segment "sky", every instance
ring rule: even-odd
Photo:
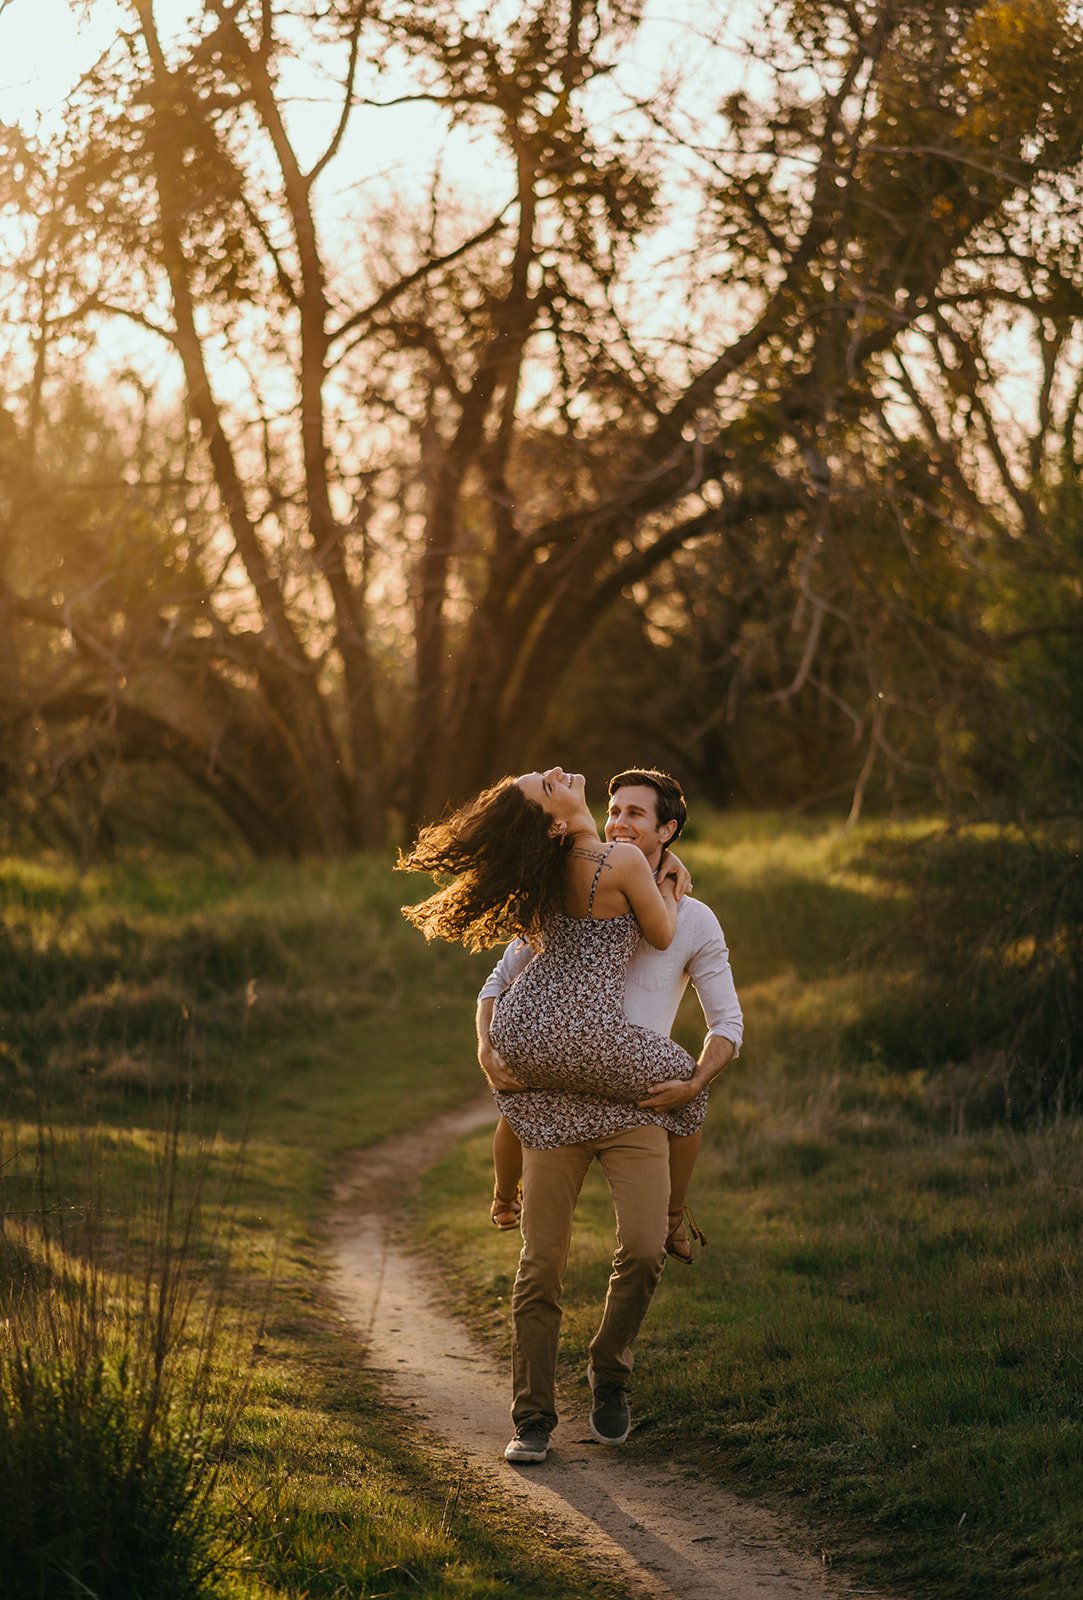
[[[345,249],[356,234],[357,201],[363,188],[369,204],[383,189],[386,203],[424,199],[435,160],[458,192],[485,211],[508,198],[509,175],[496,150],[486,151],[484,134],[461,129],[449,137],[444,118],[430,107],[415,104],[390,110],[355,112],[336,163],[321,181],[321,227],[333,233],[341,226]],[[0,122],[15,123],[46,137],[60,127],[65,97],[131,18],[130,8],[111,0],[95,0],[89,5],[68,0],[0,0]],[[623,53],[613,105],[648,98],[660,80],[681,67],[683,106],[710,116],[724,94],[746,81],[750,65],[737,50],[703,49],[703,27],[725,17],[735,37],[769,9],[770,0],[648,0],[635,47]],[[338,117],[337,89],[310,66],[298,64],[283,77],[289,129],[302,164],[319,156]],[[201,0],[155,0],[154,13],[164,39],[202,9]],[[364,91],[384,100],[398,92],[394,82],[370,80]]]
[[[114,0],[93,0],[93,5],[70,4],[68,0],[0,0],[0,122],[17,122],[46,136],[59,124],[65,96],[116,35],[127,10]],[[324,194],[324,219],[333,233],[341,226],[345,250],[357,231],[355,206],[359,188],[385,185],[389,195],[421,193],[446,133],[430,109],[415,107],[356,116],[336,168],[342,175],[339,194]],[[748,68],[736,51],[704,50],[699,36],[704,17],[713,14],[726,14],[735,40],[771,8],[766,0],[647,0],[646,16],[637,47],[622,68],[624,92],[646,91],[650,82],[680,59],[699,82],[698,95],[705,110],[741,82]],[[443,149],[444,171],[461,190],[487,205],[506,176],[488,169],[477,135],[459,134]],[[311,79],[297,82],[288,120],[302,159],[321,148],[333,115],[324,88]],[[199,0],[156,0],[155,13],[165,36],[199,7]],[[1009,370],[1025,364],[1026,354],[1016,338],[1001,345]],[[664,239],[657,246],[666,255]]]
[[[115,34],[121,18],[121,10],[109,0],[98,0],[90,25],[80,25],[68,0],[6,0],[0,15],[0,120],[47,129],[54,124],[67,92]]]
[[[486,134],[461,128],[449,137],[444,118],[430,107],[413,105],[390,110],[356,112],[337,160],[320,181],[320,232],[343,269],[360,249],[366,229],[358,223],[376,205],[423,204],[436,158],[469,212],[482,216],[511,196],[511,176],[497,148],[486,150]],[[0,122],[16,122],[46,138],[60,126],[65,97],[131,18],[131,8],[109,0],[72,4],[67,0],[0,0]],[[768,8],[770,0],[648,0],[637,43],[623,58],[613,107],[642,96],[680,64],[686,81],[681,103],[712,113],[722,95],[741,83],[747,64],[736,51],[704,50],[702,32],[708,20],[726,16],[737,33]],[[337,89],[314,70],[298,64],[282,86],[290,97],[286,116],[302,165],[320,153],[338,116]],[[662,262],[679,248],[676,234],[644,245],[644,269],[662,311]],[[154,12],[164,39],[202,8],[201,0],[155,0]],[[369,81],[364,90],[382,100],[394,97],[397,85],[383,78]],[[132,334],[113,329],[109,347],[123,359]],[[675,174],[669,197],[674,225],[680,228],[679,177]],[[4,242],[4,221],[0,217],[0,245]]]
[[[67,0],[0,0],[0,120],[48,129],[57,124],[64,97],[116,34],[125,16],[125,8],[111,0],[94,0],[90,6],[72,4]],[[743,27],[764,10],[765,0],[728,0],[715,6],[700,0],[648,0],[638,53],[638,68],[647,76],[674,60],[677,53],[695,56],[699,19],[716,10],[728,16],[735,27]],[[157,0],[154,11],[164,33],[199,8],[190,0]],[[722,94],[737,78],[736,62],[716,53],[710,64],[709,76],[713,94]]]

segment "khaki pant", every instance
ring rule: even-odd
[[[524,1238],[512,1300],[513,1336],[513,1420],[516,1425],[534,1415],[556,1422],[555,1373],[561,1316],[561,1296],[576,1203],[588,1166],[597,1157],[609,1185],[616,1214],[617,1244],[602,1319],[589,1350],[596,1382],[627,1383],[633,1366],[632,1346],[663,1268],[670,1180],[666,1130],[649,1124],[600,1139],[547,1150],[524,1148],[522,1233]]]

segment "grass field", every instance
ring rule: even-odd
[[[711,1245],[693,1271],[668,1270],[639,1346],[637,1449],[681,1456],[743,1493],[778,1498],[814,1526],[828,1560],[903,1594],[1060,1600],[1083,1587],[1079,1123],[1064,1117],[1026,1126],[994,1121],[972,1081],[884,1047],[885,1007],[902,1039],[930,996],[904,958],[872,967],[853,958],[909,908],[906,882],[876,869],[872,831],[846,837],[823,825],[739,818],[711,825],[686,851],[700,894],[722,914],[749,1023],[746,1050],[715,1094],[693,1200]],[[583,1577],[541,1546],[522,1562],[524,1531],[456,1485],[386,1413],[359,1368],[359,1350],[322,1290],[320,1220],[341,1155],[477,1093],[472,1003],[486,960],[423,945],[397,914],[409,884],[373,860],[307,868],[133,859],[83,876],[54,861],[0,864],[0,1065],[6,1294],[27,1281],[27,1253],[41,1248],[45,1202],[76,1220],[54,1234],[54,1285],[96,1252],[108,1301],[125,1278],[142,1283],[163,1191],[163,1147],[171,1114],[180,1126],[177,1217],[199,1216],[171,1257],[214,1323],[197,1314],[176,1339],[181,1366],[213,1345],[212,1390],[244,1395],[207,1446],[217,1474],[219,1591],[239,1599],[301,1595],[575,1596]],[[474,1139],[426,1184],[422,1225],[453,1267],[459,1305],[492,1340],[502,1341],[516,1246],[487,1226],[487,1141]],[[577,1366],[604,1287],[612,1227],[603,1185],[588,1184],[568,1282],[567,1356]],[[695,1049],[699,1024],[690,1001],[678,1035]]]
[[[887,1065],[877,1047],[862,1053],[862,1017],[881,1012],[885,987],[899,1004],[907,974],[865,967],[849,958],[900,908],[864,859],[864,844],[818,829],[778,831],[764,824],[718,828],[685,852],[700,895],[718,908],[729,937],[747,1024],[746,1049],[714,1093],[692,1203],[711,1243],[693,1270],[669,1266],[639,1343],[636,1447],[683,1458],[745,1494],[780,1500],[812,1521],[826,1558],[868,1580],[919,1596],[1065,1599],[1083,1591],[1083,1309],[1079,1298],[1083,1225],[1083,1139],[1079,1122],[1064,1118],[1028,1128],[989,1124],[969,1130],[957,1089],[949,1094],[921,1059]],[[490,1165],[485,1139],[476,1139],[425,1188],[424,1223],[432,1243],[453,1266],[460,1307],[503,1342],[516,1251],[505,1237],[486,1238],[483,1210]],[[598,1172],[586,1186],[569,1271],[563,1348],[570,1377],[581,1371],[604,1290],[612,1244],[612,1209]],[[694,1051],[703,1030],[691,996],[678,1019],[678,1036]]]
[[[477,1093],[477,1073],[467,1051],[479,965],[455,950],[428,951],[397,914],[403,888],[382,863],[358,861],[327,869],[148,861],[80,876],[59,862],[8,861],[0,872],[4,911],[0,972],[0,1070],[3,1086],[0,1288],[9,1327],[29,1328],[36,1364],[47,1365],[55,1345],[22,1311],[31,1259],[46,1290],[64,1287],[75,1309],[59,1340],[89,1366],[79,1306],[84,1305],[87,1261],[95,1264],[101,1324],[139,1318],[151,1250],[163,1273],[192,1284],[193,1312],[171,1340],[181,1435],[193,1437],[185,1396],[193,1362],[211,1356],[206,1438],[196,1443],[218,1478],[212,1520],[218,1566],[206,1589],[237,1600],[384,1595],[482,1600],[515,1594],[565,1600],[582,1594],[581,1574],[559,1553],[526,1535],[507,1521],[504,1511],[461,1484],[386,1412],[362,1370],[360,1345],[323,1292],[321,1222],[341,1155]],[[27,1458],[0,1449],[0,1490],[8,1505]],[[39,1594],[9,1563],[4,1572],[4,1600]],[[179,1156],[171,1171],[165,1156],[170,1124],[180,1120]],[[166,1186],[176,1189],[169,1238],[160,1229]],[[93,1591],[55,1577],[49,1594],[83,1596]],[[0,1442],[19,1420],[0,1395]],[[101,1496],[88,1513],[101,1525]]]

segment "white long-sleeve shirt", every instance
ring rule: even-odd
[[[665,1035],[670,1034],[681,999],[690,980],[694,987],[707,1024],[707,1035],[728,1038],[739,1053],[743,1037],[743,1016],[737,996],[724,934],[716,916],[704,903],[686,895],[677,904],[677,928],[670,946],[662,952],[641,940],[628,966],[623,1007],[629,1021]],[[509,945],[479,992],[478,1000],[498,997],[534,957],[528,943],[518,940]]]

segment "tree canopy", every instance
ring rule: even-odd
[[[657,740],[710,791],[862,798],[876,770],[931,793],[947,783],[1009,789],[1034,747],[1058,795],[1079,786],[1077,725],[1065,707],[1078,678],[1083,276],[1083,39],[1073,6],[1056,0],[815,0],[750,5],[741,31],[702,6],[684,66],[649,56],[656,23],[637,0],[502,4],[206,0],[169,31],[151,0],[128,0],[123,30],[70,97],[60,139],[0,129],[5,296],[16,307],[0,364],[0,653],[5,792],[29,813],[103,786],[116,763],[170,764],[213,800],[259,851],[332,852],[379,843],[392,814],[418,819],[538,755],[544,733],[607,723],[607,652],[644,651]],[[428,132],[419,160],[405,164],[394,147],[408,110]]]

